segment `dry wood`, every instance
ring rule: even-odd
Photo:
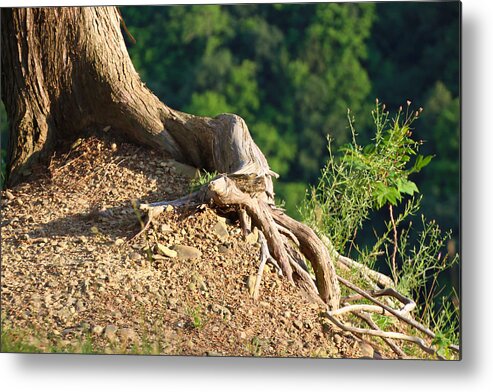
[[[382,331],[381,330],[378,326],[373,320],[369,314],[362,312],[355,312],[354,315],[360,318],[366,322],[370,327],[371,328],[378,331]],[[398,345],[397,345],[390,339],[386,337],[381,337],[382,340],[401,358],[406,358],[407,356]]]
[[[439,359],[445,359],[440,355],[438,354],[436,350],[426,345],[426,342],[422,339],[416,336],[412,336],[397,332],[389,332],[378,330],[360,328],[352,326],[347,325],[341,322],[335,317],[327,313],[323,314],[334,324],[338,327],[346,331],[358,334],[363,334],[385,338],[403,340],[411,342],[417,345],[425,352],[432,355],[436,355]]]
[[[303,254],[311,263],[315,273],[316,279],[316,283],[320,296],[324,302],[328,304],[331,309],[336,309],[339,307],[340,293],[336,272],[329,252],[321,240],[311,228],[293,219],[279,210],[273,209],[273,216],[275,221],[280,225],[291,231],[298,240],[300,245],[300,250]]]
[[[258,298],[260,287],[262,277],[266,262],[271,258],[267,244],[267,242],[262,232],[259,232],[259,236],[258,241],[261,245],[260,256],[260,262],[257,274],[254,289],[253,298],[255,302]]]
[[[373,296],[369,294],[352,283],[343,278],[338,277],[339,281],[347,287],[355,291],[362,296],[367,299],[373,302],[393,315],[402,321],[408,324],[432,338],[435,338],[436,335],[428,328],[424,326],[420,323],[413,319],[405,316],[401,312],[394,309],[373,298]],[[455,345],[451,345],[450,348],[457,352],[461,351],[460,350],[459,346]]]

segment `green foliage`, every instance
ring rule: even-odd
[[[188,315],[191,319],[192,324],[195,329],[202,329],[205,325],[200,307],[198,305],[197,307],[190,309],[188,309],[187,313]]]
[[[421,197],[417,197],[419,190],[409,176],[419,172],[432,161],[431,156],[420,155],[419,150],[422,142],[412,139],[413,130],[411,126],[421,111],[414,112],[408,107],[405,113],[401,107],[393,120],[389,121],[389,113],[377,102],[373,115],[375,135],[365,147],[357,143],[352,117],[348,116],[353,139],[351,143],[340,148],[338,157],[333,156],[329,139],[329,160],[322,170],[319,182],[307,195],[305,203],[301,211],[305,221],[317,231],[328,236],[340,253],[347,254],[354,248],[358,255],[358,261],[373,268],[376,261],[375,255],[381,255],[391,271],[398,290],[410,298],[420,298],[417,311],[420,320],[438,329],[441,337],[436,344],[443,350],[452,342],[457,343],[458,311],[450,305],[450,298],[443,300],[439,317],[435,314],[439,291],[438,279],[440,274],[451,269],[459,261],[457,255],[441,255],[451,234],[444,235],[436,222],[421,217],[422,231],[413,233],[413,218],[421,208]],[[358,231],[375,224],[369,218],[372,212],[383,207],[390,208],[390,218],[379,235],[373,227],[377,239],[371,247],[362,247],[358,240]],[[393,208],[401,211],[394,217]],[[379,323],[385,323],[386,319],[379,319]],[[411,245],[412,238],[418,239]]]
[[[218,176],[218,172],[211,172],[203,171],[199,173],[198,177],[193,179],[190,184],[190,192],[194,192],[197,191],[203,186],[207,184],[212,181],[212,180]]]
[[[431,161],[431,156],[424,157],[418,154],[420,143],[412,139],[411,125],[419,115],[419,111],[413,112],[408,107],[405,113],[400,109],[394,119],[390,120],[388,111],[377,101],[376,106],[372,113],[375,126],[375,135],[369,144],[361,146],[356,142],[357,135],[353,125],[354,121],[348,111],[348,119],[352,135],[352,142],[343,146],[339,150],[341,155],[338,159],[332,155],[331,141],[329,138],[329,159],[321,174],[318,184],[312,188],[303,208],[303,214],[306,220],[330,237],[337,249],[343,250],[348,242],[354,237],[357,230],[361,228],[372,209],[379,209],[388,204],[395,206],[402,201],[405,195],[413,196],[418,190],[416,184],[408,178],[410,174],[418,172]]]

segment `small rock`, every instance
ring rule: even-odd
[[[340,344],[342,341],[342,336],[338,334],[335,334],[333,338],[333,339],[335,343],[336,344]]]
[[[114,244],[117,246],[123,245],[125,241],[123,239],[119,238],[120,239],[115,240]]]
[[[177,251],[169,249],[169,248],[159,243],[156,246],[158,252],[168,257],[173,258],[177,257],[178,255]]]
[[[137,252],[131,252],[129,256],[131,260],[136,261],[140,260],[143,257]]]
[[[92,332],[97,335],[101,335],[103,333],[104,329],[102,326],[98,325],[97,325],[92,328]]]
[[[218,356],[222,356],[222,354],[218,352],[214,351],[207,351],[206,354],[207,356],[211,356],[213,357]]]
[[[229,233],[225,222],[219,220],[214,227],[214,231],[217,236],[222,239],[224,239],[228,237],[229,235]]]
[[[116,338],[116,332],[118,329],[116,326],[112,325],[107,325],[104,331],[104,336],[110,341],[114,341]]]
[[[252,275],[249,275],[247,279],[247,285],[249,292],[250,296],[253,296],[254,291],[256,282],[256,276]]]
[[[295,328],[301,331],[303,328],[303,324],[299,319],[298,321],[297,319],[293,321],[293,324]]]
[[[372,346],[369,343],[362,341],[360,342],[359,343],[359,347],[361,351],[362,355],[362,357],[373,358],[374,354],[374,350]]]
[[[222,306],[218,304],[213,304],[211,307],[212,312],[213,312],[220,315],[225,319],[229,320],[232,317],[231,312],[227,307]]]
[[[165,211],[168,212],[172,212],[174,209],[172,205],[167,205]]]
[[[123,328],[119,330],[118,333],[121,339],[125,341],[135,341],[138,339],[138,335],[137,334],[133,329],[127,328]]]
[[[198,258],[202,256],[202,252],[194,247],[182,245],[175,245],[171,248],[177,253],[177,257],[181,259],[191,259]]]
[[[304,322],[304,327],[307,329],[313,329],[313,325],[311,321],[308,320]]]
[[[184,177],[192,178],[196,178],[198,177],[200,173],[199,169],[196,168],[173,160],[168,161],[168,165],[174,168],[176,174],[177,174]]]
[[[217,247],[218,248],[218,252],[221,253],[227,253],[229,250],[230,249],[226,246],[222,244]]]
[[[116,151],[117,150],[117,146],[116,143],[112,143],[111,145],[111,149],[112,151]]]
[[[92,233],[96,235],[99,234],[99,230],[96,226],[92,226],[90,230]]]
[[[253,231],[246,236],[246,242],[252,244],[256,244],[258,240],[258,231],[256,227],[255,227]]]
[[[173,231],[173,229],[167,224],[162,224],[160,227],[160,231],[163,233],[168,233]]]
[[[13,194],[8,190],[5,191],[5,197],[6,195],[7,199],[11,201],[12,200],[15,198]]]

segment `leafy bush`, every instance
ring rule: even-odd
[[[420,299],[417,309],[418,318],[428,325],[432,325],[439,331],[437,344],[450,341],[457,342],[458,318],[458,309],[451,305],[451,297],[440,298],[439,275],[459,262],[458,256],[447,254],[442,258],[442,252],[451,233],[443,234],[436,221],[429,221],[421,214],[422,228],[418,231],[413,230],[413,218],[420,212],[422,198],[416,185],[410,178],[429,164],[433,157],[420,155],[419,150],[424,141],[412,139],[412,126],[423,110],[413,111],[408,100],[406,109],[400,108],[393,119],[378,100],[372,114],[375,126],[375,135],[369,144],[362,146],[358,144],[353,119],[348,111],[348,118],[352,136],[352,142],[341,147],[337,156],[332,153],[331,139],[328,144],[329,158],[317,185],[308,192],[300,212],[306,222],[318,232],[331,238],[334,246],[341,254],[356,253],[358,261],[372,268],[383,259],[390,270],[397,289],[406,295]],[[358,234],[370,225],[377,238],[371,246],[361,246],[358,242]],[[387,209],[389,218],[385,222],[383,233],[378,234],[370,217]]]

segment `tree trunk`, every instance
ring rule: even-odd
[[[135,70],[128,54],[120,28],[121,16],[115,7],[64,8],[19,8],[2,10],[2,96],[10,122],[10,139],[7,158],[8,184],[12,185],[22,180],[32,167],[45,161],[52,152],[57,139],[89,129],[100,129],[110,126],[112,130],[123,134],[135,142],[168,152],[177,160],[204,169],[224,174],[200,194],[220,204],[232,205],[245,210],[264,233],[271,253],[288,279],[304,283],[299,285],[305,288],[314,286],[311,276],[303,269],[303,256],[312,262],[316,275],[316,287],[311,294],[318,295],[332,309],[339,307],[340,292],[331,257],[323,244],[309,228],[283,216],[274,208],[272,176],[277,176],[270,169],[266,159],[252,139],[243,118],[233,114],[222,114],[214,118],[200,117],[176,111],[166,106],[146,87]],[[288,236],[299,239],[299,250],[294,250]],[[243,184],[254,184],[253,191]]]

